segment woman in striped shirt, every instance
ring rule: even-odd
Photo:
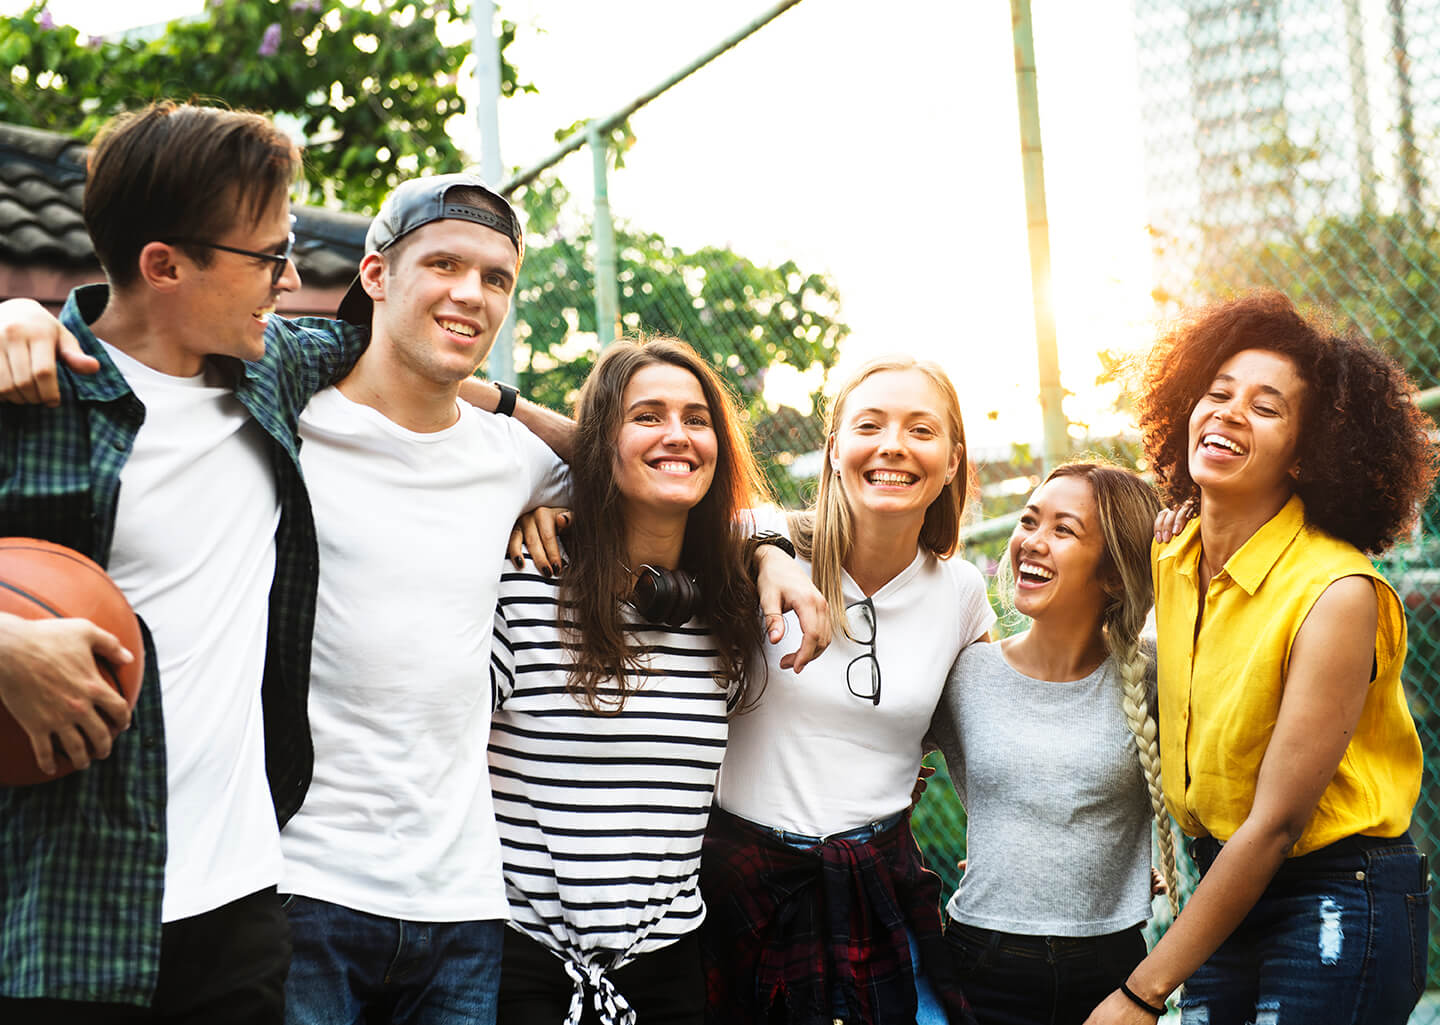
[[[500,1025],[594,1021],[604,1025],[698,1023],[704,1019],[704,984],[696,931],[705,913],[697,878],[701,845],[732,709],[746,702],[746,662],[763,639],[745,532],[735,528],[737,514],[765,491],[730,398],[712,369],[683,342],[663,340],[615,343],[604,352],[580,394],[572,465],[574,521],[564,576],[507,566],[499,592],[492,674],[497,700],[490,749],[492,784],[512,917],[503,960],[499,1016]]]

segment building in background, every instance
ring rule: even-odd
[[[1440,126],[1440,27],[1437,0],[1135,0],[1149,221],[1155,236],[1157,293],[1162,300],[1186,300],[1236,253],[1275,243],[1290,245],[1326,218],[1379,216],[1415,211],[1435,199],[1437,130]]]

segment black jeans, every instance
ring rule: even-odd
[[[698,936],[694,931],[664,948],[642,955],[620,969],[607,973],[615,988],[635,1009],[638,1021],[644,1025],[703,1025],[706,996]],[[557,956],[540,944],[512,928],[506,934],[503,949],[497,1025],[560,1025],[565,1019],[575,987]],[[593,991],[587,985],[582,1025],[597,1023]]]
[[[1147,953],[1140,925],[1119,932],[1095,937],[1055,937],[1015,935],[949,921],[945,933],[964,990],[981,1025],[1080,1025],[1101,1001],[1114,991]]]
[[[200,915],[163,925],[159,981],[150,1007],[47,999],[20,1000],[0,998],[0,1021],[10,1025],[113,1025],[145,1022],[160,1025],[282,1025],[284,1018],[284,985],[292,951],[288,923],[274,887],[247,896]]]

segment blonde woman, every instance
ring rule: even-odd
[[[982,1025],[1079,1025],[1100,1000],[1113,991],[1147,952],[1141,929],[1151,910],[1151,820],[1159,825],[1161,862],[1174,910],[1177,890],[1173,833],[1161,790],[1158,740],[1153,709],[1154,660],[1138,637],[1152,603],[1149,541],[1158,503],[1150,487],[1129,470],[1092,463],[1059,466],[1032,495],[1008,544],[1016,610],[1031,620],[1029,629],[996,644],[970,645],[955,662],[934,720],[933,733],[967,813],[967,873],[949,903],[947,935],[965,991]]]
[[[994,620],[979,571],[955,555],[967,486],[963,425],[953,386],[940,368],[905,356],[870,362],[842,387],[827,417],[828,471],[820,481],[817,508],[804,515],[759,517],[759,527],[787,533],[836,619],[833,644],[800,675],[780,672],[771,647],[767,687],[751,708],[733,718],[700,873],[709,913],[702,934],[709,990],[708,1022],[830,1023],[835,1019],[880,1024],[972,1021],[963,997],[949,976],[949,959],[940,934],[938,877],[924,868],[906,819],[926,733],[948,669],[961,648],[986,634]]]

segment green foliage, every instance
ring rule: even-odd
[[[1218,298],[1256,287],[1271,287],[1286,293],[1299,304],[1316,306],[1340,318],[1339,329],[1354,328],[1390,352],[1421,388],[1440,383],[1440,229],[1435,212],[1408,195],[1391,213],[1378,211],[1372,203],[1379,181],[1362,182],[1359,211],[1307,217],[1303,211],[1323,208],[1336,183],[1321,173],[1322,141],[1295,142],[1283,117],[1268,129],[1265,141],[1231,169],[1237,182],[1244,182],[1256,223],[1236,220],[1231,210],[1208,210],[1185,257],[1194,261],[1193,297],[1156,289],[1157,302],[1184,305],[1194,298]],[[1153,230],[1157,255],[1164,258],[1177,241]]]
[[[465,161],[447,134],[445,122],[466,109],[456,81],[471,38],[452,23],[468,16],[468,0],[238,0],[211,0],[201,17],[169,23],[155,39],[80,40],[74,28],[54,25],[42,6],[0,21],[0,58],[10,65],[10,89],[0,90],[0,119],[89,137],[113,114],[158,98],[212,97],[225,104],[293,118],[306,142],[305,175],[315,201],[371,212],[395,184],[418,173],[460,170]],[[620,227],[616,231],[622,326],[626,331],[676,335],[705,351],[740,395],[755,442],[780,497],[795,504],[806,498],[784,469],[796,455],[821,447],[821,432],[813,417],[783,407],[772,412],[761,397],[766,369],[781,362],[802,371],[831,368],[848,329],[838,318],[839,298],[831,282],[788,261],[772,268],[716,246],[685,252],[654,233]],[[553,179],[526,186],[515,199],[528,211],[528,253],[517,294],[518,346],[525,359],[522,384],[527,395],[555,408],[568,408],[595,355],[568,343],[577,332],[596,333],[590,226],[563,221],[570,195]],[[502,93],[534,91],[503,58],[516,26],[505,22],[502,39]],[[615,167],[636,139],[627,121],[605,133]],[[584,120],[557,131],[557,141],[586,128]]]
[[[1431,210],[1381,215],[1372,212],[1323,218],[1305,228],[1238,251],[1222,268],[1207,268],[1201,286],[1218,295],[1259,284],[1280,289],[1300,303],[1316,304],[1333,312],[1393,355],[1422,389],[1440,383],[1440,229]]]
[[[926,791],[912,813],[911,828],[924,855],[927,866],[940,876],[942,907],[954,891],[961,875],[957,862],[967,857],[966,831],[967,819],[965,810],[954,791],[945,760],[939,752],[932,752],[923,758],[923,764],[936,768],[936,773],[928,782]]]
[[[306,180],[327,199],[370,212],[396,183],[421,171],[459,171],[466,161],[447,134],[446,121],[466,110],[456,82],[471,39],[463,24],[445,28],[468,17],[467,0],[370,0],[354,7],[338,0],[212,0],[201,16],[169,23],[156,39],[80,40],[74,28],[53,25],[42,4],[0,22],[0,65],[11,66],[9,88],[0,92],[0,119],[89,137],[111,115],[159,98],[217,98],[229,106],[292,116],[306,140]],[[506,22],[502,38],[502,92],[534,91],[503,58],[503,48],[514,39],[515,25]],[[441,35],[460,35],[461,43],[448,46]]]
[[[824,275],[804,273],[790,260],[772,268],[716,246],[687,251],[666,242],[660,235],[616,225],[617,270],[622,326],[627,333],[665,334],[682,338],[704,352],[737,392],[750,423],[752,439],[782,500],[801,503],[806,497],[785,470],[795,456],[821,447],[821,432],[815,420],[786,407],[771,412],[762,396],[766,371],[782,363],[803,371],[831,369],[849,328],[839,320],[839,297],[833,285]],[[526,188],[515,198],[526,209],[530,239],[515,302],[522,319],[516,338],[522,392],[552,408],[569,408],[595,357],[594,347],[576,346],[574,335],[596,333],[590,225],[561,229],[568,192],[558,182],[547,181]],[[810,398],[818,405],[820,388]]]
[[[607,155],[610,166],[616,169],[624,168],[624,155],[636,144],[637,138],[627,118],[613,127],[605,135],[607,146]],[[558,144],[578,133],[585,134],[591,119],[580,119],[554,132],[554,139]]]

